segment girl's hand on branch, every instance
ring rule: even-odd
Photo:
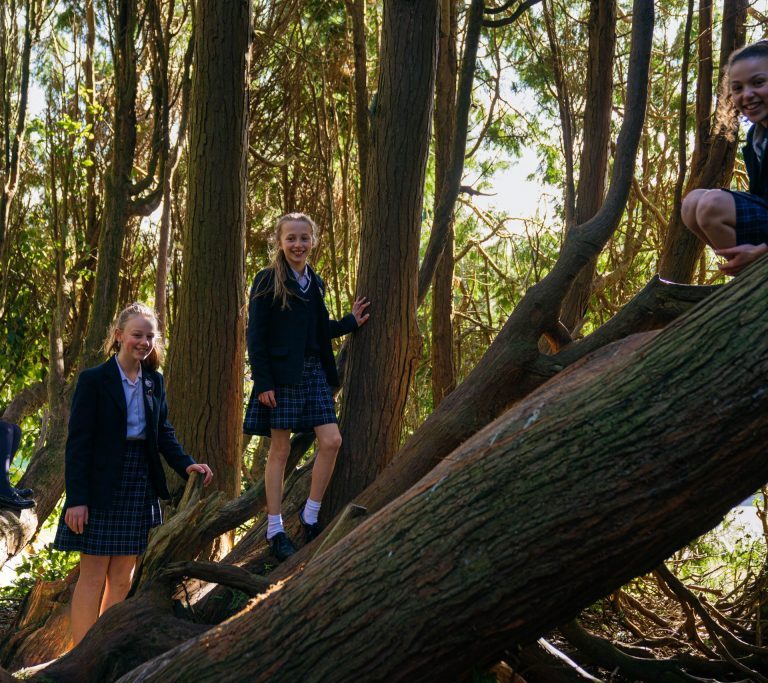
[[[716,249],[715,253],[726,258],[728,262],[718,265],[719,269],[726,274],[732,276],[737,274],[748,265],[757,259],[768,251],[768,244],[763,243],[759,245],[747,244],[743,244],[728,248],[720,249]]]
[[[88,505],[80,505],[71,507],[66,510],[64,520],[67,526],[76,534],[82,534],[84,531],[84,526],[88,524]]]
[[[271,408],[276,408],[276,403],[274,390],[268,390],[268,391],[260,393],[258,397],[259,402],[264,405]]]
[[[194,463],[196,464],[189,465],[186,469],[187,475],[194,471],[204,475],[203,485],[207,486],[213,478],[213,474],[211,468],[207,464],[201,463]]]
[[[355,318],[358,327],[362,326],[367,321],[370,316],[370,313],[365,313],[365,309],[370,306],[370,302],[364,297],[359,297],[355,299],[352,308],[352,313]]]

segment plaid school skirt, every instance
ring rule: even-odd
[[[83,534],[76,534],[64,523],[64,511],[60,518],[53,547],[62,551],[78,551],[91,555],[103,556],[124,555],[138,555],[146,551],[149,529],[162,523],[162,516],[156,492],[149,478],[144,441],[127,441],[125,450],[121,475],[118,486],[113,495],[112,506],[108,509],[88,508],[88,522],[85,526]]]
[[[750,193],[733,190],[726,190],[733,196],[736,207],[736,224],[735,228],[737,245],[744,244],[760,244],[768,242],[768,202],[760,197]]]
[[[337,422],[333,397],[320,361],[317,357],[309,356],[304,358],[301,382],[293,385],[279,385],[275,387],[276,408],[272,408],[262,405],[258,399],[258,392],[252,391],[246,412],[243,429],[246,434],[265,436],[271,436],[271,429],[288,429],[294,432],[311,431],[313,427]]]

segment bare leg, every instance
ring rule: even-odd
[[[127,595],[131,585],[133,572],[136,562],[136,556],[111,556],[107,571],[105,588],[100,610],[99,615],[103,614],[108,608],[124,600]]]
[[[324,425],[316,426],[314,430],[318,441],[318,448],[313,467],[311,485],[309,497],[314,501],[321,502],[333,472],[336,459],[342,440],[337,424],[330,423]]]
[[[71,603],[71,628],[73,640],[73,645],[77,645],[96,621],[99,615],[99,606],[110,560],[110,556],[98,556],[81,553],[80,564],[80,572]]]
[[[707,190],[699,199],[696,206],[696,222],[707,238],[707,243],[715,249],[727,248],[736,246],[736,207],[734,198],[730,193],[722,190]]]
[[[704,189],[696,189],[687,194],[682,203],[681,211],[681,215],[683,222],[689,230],[695,234],[698,238],[707,244],[709,244],[708,238],[701,229],[696,220],[696,211],[698,203],[701,198],[708,190]]]
[[[280,515],[283,490],[283,482],[285,467],[290,451],[290,430],[281,430],[271,429],[271,442],[264,474],[267,503],[267,512],[271,515]]]

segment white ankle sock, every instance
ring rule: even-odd
[[[283,522],[281,514],[273,515],[268,515],[268,526],[266,534],[267,541],[268,540],[275,536],[277,533],[284,532]]]
[[[314,501],[308,497],[302,515],[303,521],[307,524],[313,524],[317,523],[320,509],[321,507],[321,502]]]

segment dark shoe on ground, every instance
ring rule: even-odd
[[[24,498],[30,498],[34,495],[34,491],[29,488],[19,488],[13,487],[16,494]]]
[[[303,504],[299,510],[299,517],[304,533],[305,543],[309,543],[320,535],[322,529],[319,523],[309,524],[304,521],[304,517],[303,515],[305,504]]]
[[[0,507],[3,507],[17,509],[28,509],[35,506],[35,501],[26,499],[21,497],[14,490],[9,493],[0,494]]]
[[[296,548],[285,532],[279,532],[270,539],[267,539],[272,555],[281,562],[297,552]]]

